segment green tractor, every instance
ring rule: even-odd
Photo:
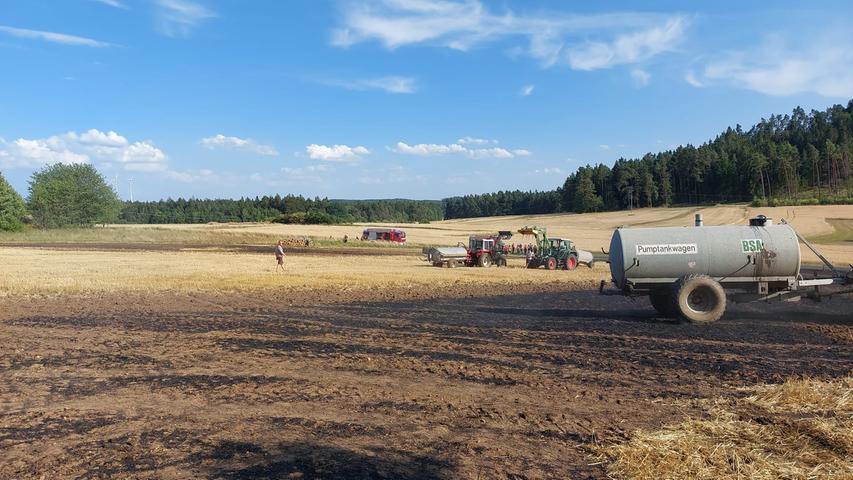
[[[534,227],[523,227],[517,231],[524,235],[533,235],[536,240],[536,251],[528,254],[527,263],[527,268],[537,268],[544,266],[549,270],[563,269],[568,270],[574,270],[581,263],[585,264],[591,269],[594,265],[594,258],[591,252],[578,249],[571,240],[559,238],[548,238],[546,228]]]

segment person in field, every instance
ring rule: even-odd
[[[283,240],[279,240],[275,250],[275,255],[277,263],[276,268],[276,273],[280,269],[283,274],[284,270],[284,255]]]

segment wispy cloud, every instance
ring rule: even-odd
[[[684,34],[688,21],[683,17],[675,17],[667,20],[663,25],[655,26],[640,31],[619,35],[611,42],[588,42],[577,48],[572,49],[567,56],[570,67],[577,70],[595,70],[623,64],[631,64],[648,59],[661,53],[672,50]]]
[[[528,156],[532,154],[529,150],[523,149],[518,149],[510,150],[499,147],[471,147],[468,145],[482,145],[486,143],[498,143],[493,140],[476,139],[469,137],[465,137],[452,144],[427,144],[423,143],[411,145],[402,141],[397,143],[393,148],[389,148],[390,151],[402,154],[427,157],[428,156],[437,156],[453,154],[463,154],[471,158],[479,159],[482,158],[502,158],[506,159],[518,156]]]
[[[497,144],[499,141],[491,139],[475,138],[470,136],[466,136],[459,139],[456,143],[462,145],[466,145],[471,144],[478,145]]]
[[[534,92],[535,86],[533,85],[527,85],[522,88],[520,92],[521,96],[529,96]]]
[[[728,53],[709,60],[699,74],[689,71],[685,74],[685,81],[696,87],[706,87],[723,84],[771,95],[791,95],[801,93],[814,93],[828,97],[850,98],[853,94],[853,37],[846,31],[835,33],[828,33],[803,47],[777,36],[770,37],[762,44],[752,49]]]
[[[188,37],[198,25],[205,20],[216,17],[216,13],[199,3],[188,0],[156,0],[158,29],[162,34],[172,37]]]
[[[631,69],[630,75],[635,85],[639,87],[643,87],[648,85],[652,76],[644,70],[640,69]]]
[[[592,70],[643,61],[661,53],[672,50],[683,37],[689,22],[686,16],[627,12],[596,14],[531,14],[517,13],[507,9],[496,13],[479,0],[380,0],[375,2],[359,1],[348,2],[344,8],[342,25],[332,32],[331,44],[341,47],[348,47],[361,42],[376,40],[391,49],[412,45],[438,46],[464,51],[478,45],[503,39],[521,39],[526,42],[526,47],[518,47],[518,51],[524,52],[547,67],[560,64],[579,70]]]
[[[119,0],[92,0],[94,1],[111,7],[123,9],[128,9],[128,6],[121,1]]]
[[[271,145],[260,144],[250,138],[242,138],[234,136],[226,136],[222,134],[219,134],[201,139],[200,143],[205,147],[212,150],[217,149],[228,149],[245,151],[265,156],[276,156],[280,153]]]
[[[409,94],[417,92],[416,83],[414,78],[402,76],[385,76],[380,77],[348,80],[340,79],[322,79],[317,82],[329,86],[361,91],[366,90],[383,90],[388,93],[399,94]]]
[[[110,43],[100,41],[89,38],[78,36],[54,32],[25,29],[0,25],[0,33],[6,34],[14,37],[40,40],[55,43],[73,46],[81,46],[101,48],[112,46]]]
[[[335,145],[331,146],[313,144],[306,146],[306,151],[311,159],[334,162],[351,162],[359,160],[361,157],[370,153],[368,149],[362,146],[351,147],[347,145]]]

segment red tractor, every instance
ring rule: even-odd
[[[466,266],[472,266],[489,267],[494,264],[499,267],[507,265],[507,258],[508,248],[503,241],[511,237],[512,233],[508,231],[502,231],[495,235],[491,234],[485,235],[471,235],[469,238],[469,243],[466,249],[468,253],[466,261]]]

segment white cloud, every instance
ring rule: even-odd
[[[475,138],[466,137],[453,144],[418,144],[410,145],[404,142],[398,142],[395,147],[388,149],[394,152],[403,154],[419,156],[434,156],[452,154],[463,154],[471,158],[479,159],[486,158],[513,158],[516,156],[526,156],[532,153],[525,149],[516,149],[512,151],[500,147],[478,148],[473,148],[466,146],[471,144],[478,145],[485,143],[498,143],[494,140],[474,139]]]
[[[90,163],[96,161],[103,165],[121,164],[125,170],[150,172],[165,170],[168,159],[165,153],[148,141],[139,141],[131,143],[123,136],[113,131],[103,132],[96,129],[91,129],[81,134],[72,131],[42,139],[30,139],[20,138],[10,143],[0,139],[0,168],[35,168],[54,163]]]
[[[199,3],[188,0],[156,0],[156,4],[158,8],[158,30],[164,35],[172,37],[187,37],[199,24],[205,20],[215,17],[216,13]]]
[[[0,33],[3,33],[20,38],[34,39],[39,40],[73,46],[83,46],[100,48],[109,47],[111,44],[84,37],[54,32],[24,29],[0,25]]]
[[[495,140],[489,139],[475,138],[468,136],[458,139],[457,143],[461,145],[472,144],[479,145],[494,144],[499,143]]]
[[[92,0],[94,1],[111,7],[123,9],[128,9],[127,5],[126,5],[122,2],[118,0]]]
[[[91,129],[79,136],[80,143],[94,145],[109,147],[122,147],[128,145],[128,140],[122,136],[113,131],[110,131],[105,133],[95,129]],[[69,135],[74,135],[74,132],[69,132]]]
[[[401,94],[411,94],[417,91],[415,78],[400,76],[385,76],[383,77],[349,80],[320,80],[319,83],[329,86],[361,91],[366,90],[383,90],[388,93]]]
[[[156,171],[162,171],[166,169],[165,163],[167,159],[166,155],[160,150],[148,142],[136,142],[122,149],[121,153],[117,160],[124,164],[125,169],[131,171],[151,172]]]
[[[481,44],[506,39],[526,39],[526,47],[516,46],[510,50],[525,53],[547,67],[562,64],[581,70],[589,70],[642,61],[672,49],[684,35],[688,22],[685,16],[626,12],[598,14],[557,14],[543,13],[531,14],[517,13],[507,9],[496,13],[479,0],[381,0],[373,2],[352,0],[344,5],[342,26],[332,32],[331,44],[345,48],[361,42],[377,40],[390,50],[411,45],[437,46],[464,51]]]
[[[562,173],[562,169],[558,167],[545,167],[545,168],[533,170],[535,174],[558,174]]]
[[[273,146],[260,144],[249,138],[242,138],[234,136],[226,136],[222,134],[218,134],[213,136],[201,139],[200,143],[205,147],[212,150],[221,148],[246,151],[265,156],[276,156],[280,153]]]
[[[641,87],[647,86],[650,80],[651,76],[649,73],[641,69],[634,69],[630,71],[630,75],[636,86]]]
[[[600,144],[599,147],[600,149],[605,150],[610,150],[610,145],[606,144]]]
[[[440,144],[423,144],[409,145],[404,142],[398,142],[394,150],[399,153],[422,156],[441,155],[451,153],[464,153],[468,151],[468,149],[458,144],[452,144],[448,145]]]
[[[324,161],[347,162],[356,161],[362,156],[370,153],[368,149],[362,146],[351,147],[346,145],[335,145],[331,146],[312,144],[306,147],[306,151],[311,159]]]
[[[63,145],[59,144],[48,139],[28,139],[20,138],[10,143],[3,141],[0,145],[3,154],[0,158],[0,167],[7,168],[37,168],[48,164],[61,163],[69,164],[76,163],[89,163],[90,159],[88,155],[71,151]]]
[[[583,46],[568,53],[568,62],[571,67],[578,70],[592,70],[606,68],[622,64],[630,64],[646,60],[661,53],[672,50],[679,40],[683,37],[687,24],[686,18],[677,17],[668,20],[662,25],[653,27],[637,32],[619,35],[611,42],[588,42]]]
[[[794,46],[780,37],[772,37],[754,49],[728,53],[708,61],[699,77],[690,70],[685,77],[686,82],[696,87],[725,84],[766,94],[782,96],[803,93],[814,93],[827,97],[850,98],[853,94],[853,37],[846,31],[842,33],[828,34],[824,37],[808,43],[806,47]]]
[[[685,75],[685,81],[692,86],[699,88],[705,87],[703,83],[697,79],[695,73],[690,69]]]
[[[523,96],[530,96],[533,92],[535,88],[535,85],[526,85],[521,89],[520,94]]]
[[[528,156],[532,155],[532,152],[526,149],[516,149],[512,150],[512,153],[517,156]]]

